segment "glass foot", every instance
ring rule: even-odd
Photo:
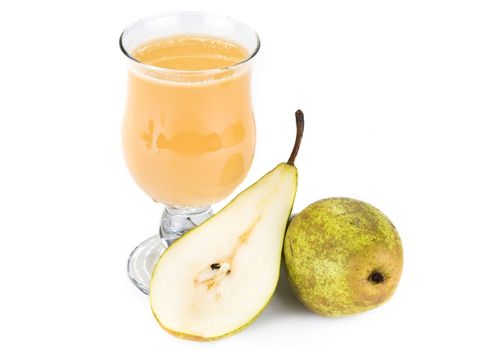
[[[131,254],[128,261],[127,268],[128,274],[130,279],[139,290],[146,294],[149,294],[149,287],[152,274],[154,267],[160,256],[166,248],[163,243],[162,239],[159,235],[155,235],[146,240],[136,247]]]
[[[207,207],[197,208],[166,207],[161,218],[160,234],[151,237],[143,242],[134,249],[128,260],[127,269],[129,277],[136,287],[144,293],[149,295],[149,288],[153,270],[160,256],[166,249],[171,244],[189,230],[205,221],[214,213],[208,205]]]

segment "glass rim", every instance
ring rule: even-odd
[[[251,61],[257,54],[261,46],[261,42],[258,33],[248,25],[243,22],[236,20],[231,17],[227,16],[204,12],[196,11],[176,11],[172,12],[168,12],[145,17],[142,18],[134,22],[123,30],[119,38],[119,46],[124,55],[131,61],[142,67],[147,69],[164,73],[203,74],[208,74],[217,73],[231,69],[235,69]],[[139,23],[153,19],[173,16],[183,14],[191,14],[195,15],[208,16],[236,23],[248,28],[250,32],[252,32],[255,37],[255,47],[246,57],[238,62],[225,67],[217,68],[193,70],[186,70],[166,68],[156,66],[144,63],[138,60],[129,53],[124,46],[123,41],[124,36],[127,35],[129,29]]]

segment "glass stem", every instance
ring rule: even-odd
[[[166,206],[162,215],[160,229],[160,236],[163,242],[167,247],[179,238],[185,233],[196,226],[199,225],[213,215],[213,212],[210,206],[194,208],[171,206]]]

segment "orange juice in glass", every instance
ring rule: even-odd
[[[147,293],[149,281],[154,263],[165,248],[192,227],[202,222],[211,215],[210,205],[228,196],[245,177],[251,164],[255,145],[255,129],[251,101],[250,87],[252,59],[259,50],[259,39],[256,33],[245,24],[224,17],[192,12],[180,12],[140,20],[123,32],[120,41],[121,49],[128,58],[129,71],[127,100],[123,129],[123,148],[129,170],[137,184],[155,201],[165,204],[159,235],[150,238],[136,248],[129,259],[128,269],[130,278],[143,292]]]

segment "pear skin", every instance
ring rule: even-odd
[[[347,198],[330,198],[313,203],[293,218],[287,230],[284,246],[285,267],[292,291],[307,308],[321,315],[331,317],[350,315],[369,310],[386,302],[393,294],[400,279],[403,263],[403,253],[401,240],[395,227],[383,213],[367,203]]]

